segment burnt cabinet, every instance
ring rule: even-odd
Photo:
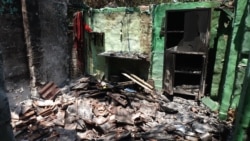
[[[164,77],[164,81],[163,85],[164,87],[164,91],[171,95],[177,94],[182,94],[192,96],[194,96],[197,101],[205,94],[206,81],[207,59],[209,38],[210,16],[210,9],[197,9],[199,10],[166,11],[165,25],[165,29],[164,34],[165,40]]]
[[[188,52],[175,51],[171,52],[173,55],[173,65],[174,63],[172,75],[173,73],[173,80],[172,78],[173,84],[173,93],[183,94],[188,95],[194,96],[196,100],[197,100],[204,95],[205,91],[205,87],[206,83],[205,84],[206,76],[207,60],[207,56],[205,52]]]

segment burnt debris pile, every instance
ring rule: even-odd
[[[39,89],[40,98],[27,100],[22,102],[11,111],[12,119],[11,123],[17,140],[23,140],[32,141],[36,140],[51,141],[66,141],[85,140],[108,141],[124,140],[125,141],[133,140],[144,141],[148,140],[153,141],[164,140],[184,140],[199,141],[197,140],[208,141],[212,140],[215,141],[225,139],[225,135],[230,127],[230,124],[218,120],[216,113],[212,112],[202,104],[199,104],[193,100],[189,100],[175,96],[171,102],[162,94],[158,92],[148,83],[135,76],[123,73],[130,81],[108,83],[104,81],[99,81],[90,76],[81,78],[76,80],[69,85],[59,89],[52,81]]]

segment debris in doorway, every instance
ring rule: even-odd
[[[70,141],[81,140],[95,140],[99,141],[104,140],[110,141],[123,140],[211,140],[221,140],[224,132],[231,127],[230,123],[225,123],[217,119],[217,114],[211,111],[205,106],[194,101],[176,97],[172,101],[168,101],[164,95],[155,92],[156,97],[152,99],[151,95],[145,92],[140,89],[136,89],[136,84],[130,81],[124,82],[118,82],[113,84],[105,82],[113,87],[102,88],[100,82],[90,76],[81,78],[71,83],[69,91],[64,91],[59,95],[54,95],[54,98],[49,100],[42,99],[28,100],[22,103],[20,107],[16,107],[16,111],[12,111],[12,124],[15,134],[16,140],[53,140],[57,141],[64,140]],[[55,84],[50,82],[40,91],[42,96]],[[152,91],[156,91],[154,89],[143,82],[143,85]]]

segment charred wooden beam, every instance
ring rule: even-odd
[[[19,120],[24,120],[34,115],[35,115],[35,111],[29,111],[31,112],[27,112],[19,118],[21,119]]]
[[[122,75],[123,75],[134,82],[142,87],[147,90],[151,92],[152,92],[152,89],[146,85],[141,82],[139,81],[141,80],[138,80],[135,78],[131,76],[126,73],[122,73]]]
[[[111,97],[113,99],[119,103],[123,106],[126,106],[128,103],[128,101],[127,101],[125,96],[120,94],[114,93],[112,93],[108,92],[107,95]]]
[[[129,97],[135,97],[140,99],[141,100],[145,100],[151,102],[159,102],[157,100],[149,98],[145,96],[138,93],[128,93],[122,90],[121,89],[121,93]]]
[[[137,76],[133,74],[130,74],[131,76],[140,82],[144,85],[151,89],[155,89],[154,88],[153,86],[149,84],[145,81]]]
[[[21,0],[22,8],[23,25],[24,29],[24,33],[26,44],[27,53],[28,59],[28,63],[30,76],[31,80],[30,79],[31,92],[32,96],[36,96],[35,97],[37,96],[36,92],[37,93],[36,83],[37,81],[35,73],[35,68],[33,60],[34,56],[33,55],[33,48],[31,43],[31,39],[29,23],[27,8],[26,4],[26,0]]]
[[[47,99],[54,99],[54,98],[60,91],[61,90],[57,87],[58,86],[53,83],[53,82],[49,82],[49,83],[45,85],[42,89],[39,90],[39,94],[40,94],[42,98]]]

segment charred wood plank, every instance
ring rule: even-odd
[[[44,117],[44,116],[48,116],[49,115],[53,113],[51,112],[53,112],[51,108],[47,108],[49,109],[45,109],[39,112],[38,115],[40,115]]]
[[[30,111],[28,112],[27,112],[19,118],[22,120],[24,120],[34,115],[35,113],[35,111]]]
[[[126,106],[128,103],[128,101],[127,101],[125,96],[120,94],[107,92],[107,95],[119,103],[123,106]]]
[[[42,88],[38,91],[41,95],[42,94],[46,92],[53,84],[53,82],[50,82],[48,83]]]
[[[118,82],[117,84],[118,88],[120,86],[126,86],[136,84],[132,81],[127,81],[123,82]]]
[[[49,82],[46,86],[45,84],[45,87],[42,88],[39,92],[39,93],[43,99],[54,99],[54,98],[60,91],[61,90],[57,87],[58,86],[53,83],[54,82]]]
[[[77,91],[78,96],[79,95],[86,94],[87,93],[88,94],[92,94],[98,92],[100,90],[79,90],[81,91]]]
[[[34,123],[36,120],[36,116],[34,116],[30,117],[28,120],[22,121],[24,120],[21,120],[15,123],[15,127],[18,128],[22,128],[20,127],[27,126],[29,124]]]
[[[98,93],[89,94],[85,94],[83,97],[87,98],[96,96],[101,95],[105,95],[107,93],[105,92],[96,92]]]
[[[130,74],[131,76],[146,86],[151,89],[155,89],[154,88],[153,86],[149,84],[145,81],[137,76],[133,74]]]
[[[80,83],[76,85],[71,88],[73,90],[79,90],[87,88],[88,84],[89,83]]]
[[[159,102],[157,100],[149,98],[145,96],[138,93],[134,94],[136,93],[128,93],[122,90],[121,89],[121,93],[129,97],[135,97],[141,100],[146,100],[150,102]]]
[[[123,75],[134,82],[142,87],[150,92],[152,92],[152,89],[147,86],[146,85],[142,83],[138,80],[125,73],[122,73],[122,75]]]

